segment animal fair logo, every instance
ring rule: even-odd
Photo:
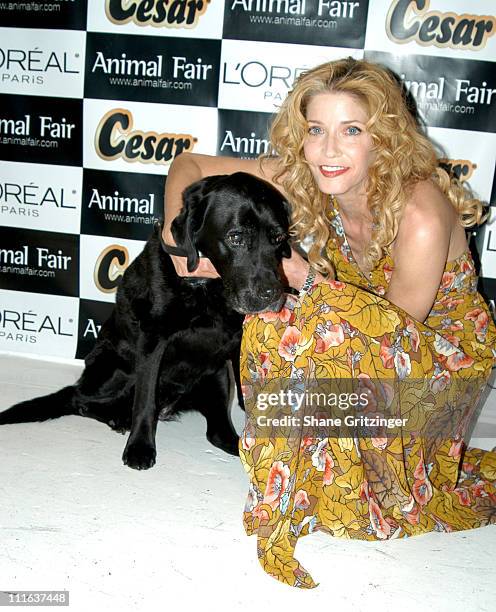
[[[111,110],[104,115],[98,124],[95,136],[95,149],[99,157],[107,161],[121,158],[130,163],[136,162],[162,164],[169,164],[178,155],[192,150],[198,140],[189,134],[158,133],[154,131],[144,132],[140,130],[133,130],[133,116],[129,110],[119,108]]]
[[[39,140],[36,136],[47,139],[71,139],[74,131],[76,127],[76,123],[67,123],[66,118],[62,117],[60,121],[54,120],[52,116],[39,115],[34,117],[32,123],[32,118],[30,114],[26,114],[22,119],[0,118],[0,135],[7,137],[21,137],[19,142],[15,142],[12,144],[26,144],[23,140],[27,140],[27,144],[34,145],[39,144]],[[10,144],[8,141],[3,144]]]
[[[120,279],[123,275],[129,263],[129,252],[124,246],[114,244],[105,248],[99,256],[96,262],[94,272],[94,282],[98,289],[104,293],[112,293],[116,292]]]
[[[394,43],[403,44],[413,41],[422,46],[435,46],[441,48],[478,51],[484,48],[489,38],[496,33],[496,17],[487,15],[476,15],[467,13],[459,14],[434,10],[429,10],[430,0],[395,0],[391,3],[386,20],[386,34]]]
[[[210,0],[106,0],[105,5],[106,16],[111,22],[117,25],[124,25],[131,22],[139,26],[146,26],[176,28],[195,28],[210,4]]]
[[[270,141],[267,139],[257,137],[256,132],[251,131],[249,136],[236,136],[232,130],[225,130],[224,136],[220,145],[219,150],[223,155],[235,155],[242,158],[248,158],[257,156],[261,154],[265,154],[269,149]]]

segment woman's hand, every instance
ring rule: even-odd
[[[283,258],[282,263],[282,267],[287,280],[290,287],[300,291],[304,284],[310,268],[310,264],[295,250],[291,249],[291,258]],[[321,282],[325,277],[316,271],[315,283]]]
[[[174,255],[169,255],[172,261],[177,274],[181,277],[189,277],[212,278],[219,278],[220,276],[209,259],[205,257],[200,257],[198,267],[193,272],[189,272],[187,268],[187,259],[188,258]]]

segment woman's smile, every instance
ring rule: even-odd
[[[331,178],[342,175],[350,169],[348,167],[338,166],[331,166],[323,165],[319,167],[322,174],[327,178]]]

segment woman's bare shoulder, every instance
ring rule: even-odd
[[[432,242],[442,244],[449,239],[457,219],[456,211],[440,188],[433,181],[427,180],[418,182],[411,188],[401,216],[397,235],[392,245],[392,252],[394,259],[398,258],[408,245],[427,242]]]
[[[441,189],[433,180],[424,180],[416,183],[410,191],[402,217],[402,222],[409,224],[428,223],[429,221],[438,220],[448,225],[452,224],[457,220],[457,215],[453,206]]]

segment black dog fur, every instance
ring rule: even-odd
[[[284,286],[280,271],[281,258],[290,256],[288,237],[289,209],[281,194],[269,184],[246,173],[208,177],[191,185],[183,194],[183,209],[171,227],[177,245],[187,254],[188,270],[193,271],[199,263],[199,251],[211,260],[222,279],[202,279],[177,276],[169,255],[163,249],[158,225],[141,253],[126,270],[116,296],[116,305],[110,317],[103,325],[94,347],[85,360],[85,369],[77,382],[52,394],[19,403],[0,414],[0,424],[41,421],[73,414],[94,418],[123,433],[131,430],[123,455],[123,462],[131,468],[148,470],[156,460],[155,435],[158,420],[171,420],[184,410],[198,410],[207,420],[207,439],[215,446],[234,455],[238,455],[238,438],[228,415],[230,393],[228,361],[232,361],[238,392],[238,399],[242,405],[239,377],[239,355],[243,314],[268,310],[280,310],[284,301]]]

